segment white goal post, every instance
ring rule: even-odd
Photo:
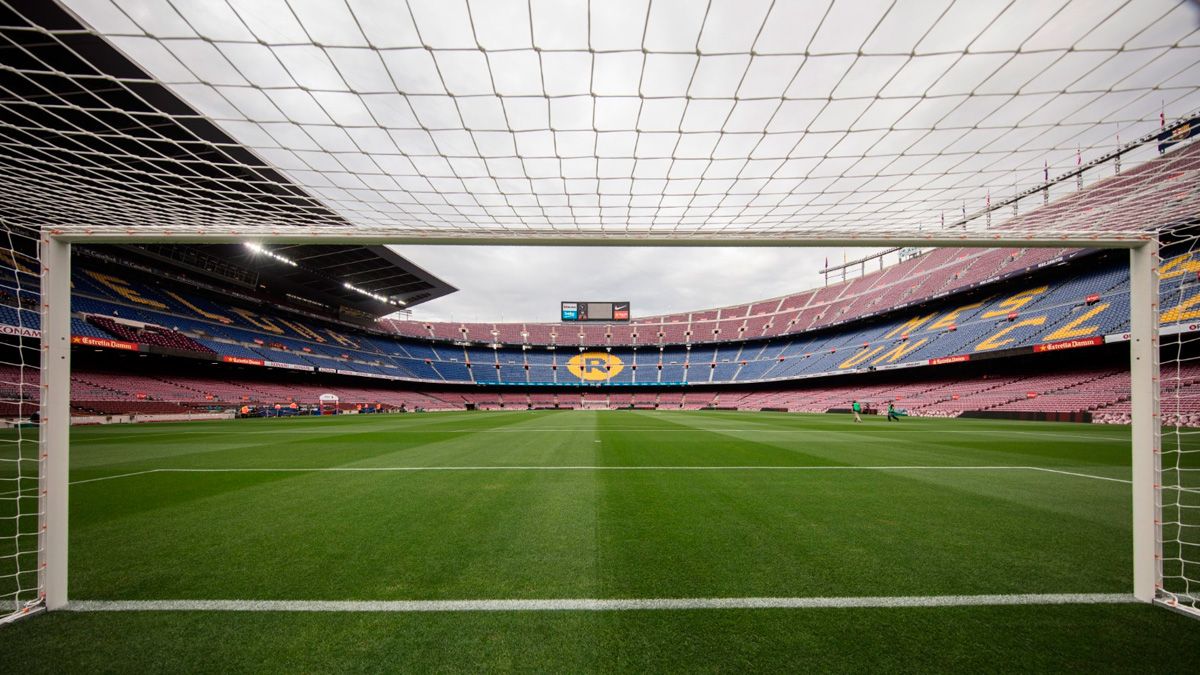
[[[744,235],[724,237],[678,239],[647,234],[626,236],[598,235],[593,237],[546,232],[500,238],[477,236],[430,241],[428,237],[408,237],[396,229],[338,228],[216,228],[197,230],[139,228],[119,229],[64,227],[43,229],[40,243],[42,342],[41,382],[40,489],[42,524],[39,556],[42,609],[55,610],[69,606],[68,558],[70,342],[71,243],[146,243],[159,242],[200,244],[253,242],[266,245],[282,243],[337,244],[421,243],[515,245],[556,245],[793,246],[838,245],[847,246],[1064,247],[1126,249],[1130,251],[1131,302],[1130,355],[1132,406],[1132,450],[1133,592],[1138,601],[1163,601],[1160,582],[1162,577],[1159,470],[1160,441],[1158,344],[1159,320],[1159,264],[1157,239],[1145,233],[1098,236],[1094,233],[1046,234],[949,231],[825,239],[818,234],[797,237]]]
[[[1159,541],[1158,484],[1161,426],[1159,411],[1159,316],[1158,241],[1151,241],[1130,250],[1130,374],[1132,398],[1131,460],[1133,539],[1133,591],[1138,600],[1149,602],[1155,599],[1161,574]]]

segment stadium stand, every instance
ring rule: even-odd
[[[1023,373],[970,376],[927,376],[872,384],[829,378],[805,387],[756,390],[725,388],[696,391],[561,391],[411,390],[383,384],[348,384],[346,379],[323,383],[284,382],[262,370],[259,375],[227,372],[208,376],[192,374],[148,375],[90,369],[76,371],[72,377],[72,412],[81,415],[176,414],[238,408],[243,405],[315,404],[322,393],[336,393],[348,409],[359,403],[379,403],[385,410],[423,408],[427,410],[541,408],[657,408],[767,410],[816,413],[847,408],[856,399],[881,410],[891,401],[912,416],[949,417],[986,411],[1088,414],[1093,422],[1129,423],[1129,373],[1114,369],[1076,368],[1053,374]],[[1200,424],[1200,366],[1188,366],[1162,384],[1163,416],[1168,423]],[[25,369],[25,382],[20,381],[21,369],[4,365],[0,369],[0,412],[9,417],[27,414],[39,397],[35,370]]]
[[[177,331],[147,324],[137,325],[125,324],[108,317],[95,315],[86,317],[86,322],[115,337],[129,342],[142,343],[179,350],[210,354],[216,354],[215,350]]]
[[[768,324],[773,326],[768,335],[786,335],[824,328],[879,314],[1011,276],[1016,276],[1062,260],[1087,255],[1088,251],[1064,249],[1004,249],[982,250],[941,248],[855,279],[835,283],[823,288],[746,305],[724,307],[689,314],[640,318],[638,324],[661,325],[663,344],[718,342],[763,336]],[[524,324],[494,324],[505,344],[555,344],[551,334],[575,331],[576,327],[546,323],[528,331],[527,339],[513,339],[527,329]],[[400,336],[429,337],[431,325],[435,337],[461,340],[459,324],[387,320],[380,325]],[[634,324],[608,324],[601,326],[587,326],[586,344],[606,344],[595,336],[612,334],[611,345],[631,345]],[[486,331],[476,330],[472,324],[466,338],[476,341],[490,341],[491,325]],[[638,340],[639,344],[660,342],[656,340]]]

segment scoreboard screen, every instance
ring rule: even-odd
[[[629,301],[619,302],[605,302],[565,301],[561,304],[561,320],[565,322],[592,321],[630,321],[630,305]]]

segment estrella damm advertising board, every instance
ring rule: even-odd
[[[619,374],[625,367],[621,359],[612,354],[603,352],[584,352],[572,357],[567,364],[568,371],[582,380],[589,381],[607,381]]]

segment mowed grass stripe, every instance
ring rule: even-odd
[[[725,413],[513,413],[426,415],[324,420],[256,420],[197,424],[178,436],[161,427],[79,429],[72,476],[76,480],[124,470],[259,467],[271,472],[158,472],[72,488],[72,597],[81,601],[182,601],[188,609],[223,597],[270,603],[452,603],[492,598],[525,604],[576,598],[605,605],[668,599],[792,598],[801,607],[652,611],[285,612],[204,611],[53,613],[0,629],[0,669],[33,672],[128,670],[185,672],[221,668],[228,671],[467,670],[595,671],[996,670],[1060,671],[1091,664],[1114,670],[1187,670],[1199,643],[1192,620],[1133,604],[805,608],[826,598],[878,598],[1071,595],[1127,597],[1130,587],[1129,487],[1115,476],[1128,474],[1127,429],[933,419],[892,431],[881,419],[854,426],[840,416]],[[806,470],[826,453],[847,466]],[[940,468],[973,465],[1027,466],[1033,470]],[[1045,430],[1104,440],[1093,442],[1039,435]],[[938,469],[914,469],[923,453]],[[538,467],[534,470],[495,470],[500,465]],[[720,458],[704,470],[698,457]],[[855,467],[899,465],[883,472]],[[451,463],[479,470],[440,470]],[[1056,472],[1092,473],[1095,480]],[[388,467],[438,469],[397,472]]]
[[[156,433],[145,439],[123,439],[111,444],[73,447],[72,464],[80,478],[97,477],[96,471],[118,469],[126,471],[170,467],[235,466],[260,465],[286,467],[299,465],[336,466],[391,455],[406,449],[472,435],[477,432],[470,428],[457,429],[452,433],[425,434],[419,427],[406,434],[392,433],[396,422],[381,424],[374,421],[381,418],[367,418],[362,425],[349,424],[338,418],[330,418],[328,424],[307,420],[238,420],[214,423],[214,431],[237,431],[239,424],[252,428],[264,422],[279,425],[281,431],[298,431],[293,434],[274,433],[246,435],[238,434],[196,434],[167,438]],[[525,421],[520,415],[498,416],[490,421],[492,427]],[[288,426],[294,422],[300,423],[300,429]],[[93,434],[104,435],[100,430],[89,430]]]
[[[1188,672],[1194,669],[1200,638],[1193,619],[1146,605],[1099,604],[928,608],[859,608],[851,610],[744,610],[706,611],[355,613],[299,612],[58,612],[0,629],[0,668],[6,672],[39,673],[132,671],[269,673],[410,671],[415,672],[847,672],[1062,672],[1087,669],[1114,672]]]
[[[209,480],[175,474],[91,485],[73,512],[73,596],[97,599],[221,598],[306,599],[425,599],[579,597],[819,596],[836,587],[848,595],[908,595],[1047,592],[1125,592],[1127,527],[1112,523],[1128,502],[1123,491],[1109,487],[1080,513],[1061,513],[1041,497],[1064,492],[1062,477],[1009,473],[939,484],[859,471],[835,481],[807,472],[491,472],[453,474],[350,473],[329,481],[326,474],[212,474]],[[1056,555],[1044,554],[1045,537],[1056,540]],[[1077,503],[1081,491],[1068,485]]]
[[[1010,436],[1001,429],[971,429],[943,428],[957,425],[957,419],[951,425],[945,420],[936,421],[936,430],[910,427],[869,418],[860,425],[842,415],[802,416],[808,427],[787,429],[789,433],[781,437],[774,436],[767,430],[742,434],[741,426],[714,425],[713,412],[698,416],[677,414],[671,419],[679,424],[740,439],[752,438],[757,442],[804,453],[810,463],[913,464],[976,464],[1025,465],[1049,463],[1067,468],[1079,467],[1091,471],[1129,473],[1124,469],[1114,467],[1128,465],[1129,439],[1097,448],[1086,436],[1095,426],[1074,425],[1078,431],[1067,440],[1052,444],[1045,439]],[[795,424],[795,420],[783,416],[759,415],[756,420],[779,420],[779,424]],[[745,413],[722,413],[741,417]]]

